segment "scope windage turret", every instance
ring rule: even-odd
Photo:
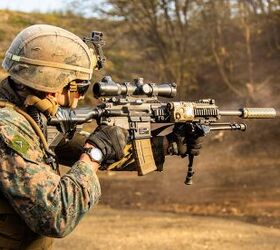
[[[157,96],[168,97],[172,97],[176,96],[177,88],[176,83],[164,83],[160,84],[150,83],[144,83],[142,78],[135,79],[133,83],[127,82],[121,84],[114,82],[110,76],[106,76],[99,82],[95,83],[93,88],[93,92],[95,97],[106,96],[117,96],[136,95]]]

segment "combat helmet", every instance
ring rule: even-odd
[[[50,25],[40,24],[28,27],[19,33],[13,41],[5,56],[2,66],[9,73],[13,79],[22,84],[34,89],[45,92],[54,93],[60,90],[72,81],[79,80],[91,80],[93,71],[97,66],[97,57],[95,52],[91,49],[76,35],[61,28]]]

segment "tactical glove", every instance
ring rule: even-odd
[[[163,171],[163,165],[165,161],[166,150],[164,141],[164,136],[156,136],[151,138],[151,143],[152,147],[153,155],[157,169],[157,171]]]
[[[201,126],[201,125],[190,123],[186,123],[184,124],[175,124],[173,131],[171,134],[167,135],[167,138],[169,142],[169,146],[168,150],[170,154],[180,155],[180,156],[184,157],[189,154],[191,154],[195,156],[199,156],[200,150],[202,146],[202,138],[205,134],[207,131],[206,132],[206,127]]]
[[[124,129],[117,126],[113,126],[101,125],[96,128],[96,130],[87,138],[86,142],[91,144],[96,147],[100,149],[103,154],[104,158],[103,159],[103,163],[112,163],[112,162],[120,160],[123,156],[123,150],[126,145],[128,141],[128,131]]]

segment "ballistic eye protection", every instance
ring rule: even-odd
[[[77,92],[79,95],[84,96],[88,89],[91,83],[90,81],[74,81],[70,82],[68,86],[67,86],[71,93],[72,92]]]

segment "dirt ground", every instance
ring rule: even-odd
[[[163,211],[186,214],[232,218],[256,224],[264,225],[270,227],[280,228],[280,160],[276,157],[268,157],[264,155],[257,158],[249,157],[236,157],[227,151],[222,156],[217,153],[217,158],[209,161],[210,156],[206,154],[202,154],[199,158],[195,159],[195,175],[193,180],[194,184],[188,187],[184,184],[187,163],[186,159],[181,159],[177,157],[171,157],[167,158],[164,172],[156,172],[143,177],[137,177],[135,173],[111,173],[101,177],[103,192],[102,204],[119,209],[126,209],[135,208],[140,210]]]
[[[233,220],[222,219],[208,216],[204,217],[200,216],[194,216],[171,213],[130,210],[117,210],[100,206],[94,211],[93,211],[83,220],[74,233],[61,240],[56,240],[55,249],[59,250],[70,249],[84,250],[99,249],[113,249],[136,250],[159,249],[163,250],[168,249],[184,249],[199,250],[203,249],[252,250],[275,250],[280,249],[280,230],[250,224]]]
[[[103,193],[102,199],[98,207],[83,219],[80,225],[69,237],[56,241],[56,249],[179,249],[280,249],[280,160],[277,152],[273,155],[269,155],[264,151],[254,157],[255,152],[236,153],[231,147],[226,149],[206,150],[195,161],[195,168],[196,172],[193,186],[184,185],[187,161],[178,157],[167,157],[164,172],[156,172],[143,177],[137,177],[135,172],[100,172],[100,176]]]

